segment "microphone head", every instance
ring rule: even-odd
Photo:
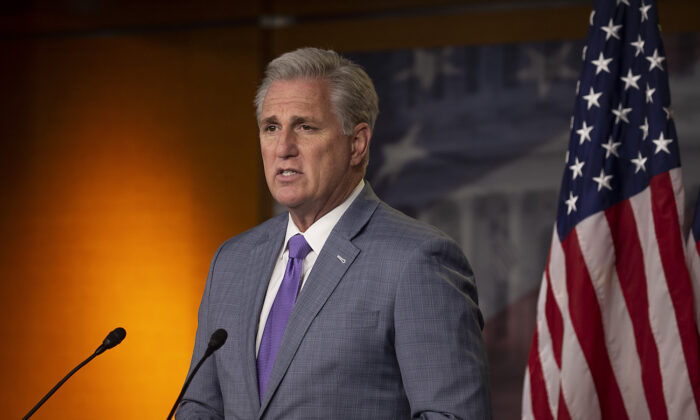
[[[222,346],[223,346],[227,339],[228,335],[226,329],[217,329],[211,336],[208,346],[208,348],[211,352],[218,350]]]
[[[109,349],[114,347],[120,343],[126,337],[126,332],[124,328],[118,327],[109,333],[103,341],[102,347],[105,349]]]

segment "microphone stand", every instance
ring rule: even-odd
[[[100,346],[86,359],[73,369],[50,390],[21,420],[27,420],[75,373],[97,356],[101,354],[106,350],[114,347],[120,343],[126,336],[126,331],[120,327],[109,333]]]
[[[99,354],[97,351],[90,356],[73,369],[60,381],[28,412],[22,420],[26,420],[30,418],[52,395],[75,373],[81,368],[88,363]]]
[[[205,353],[189,375],[178,396],[166,420],[170,420],[174,414],[192,380],[203,363],[210,356],[226,342],[228,334],[225,329],[217,329],[211,336]]]
[[[171,419],[175,412],[177,407],[181,401],[183,397],[185,392],[189,386],[192,380],[203,363],[213,352],[207,351],[204,356],[197,364],[190,375],[187,379],[170,412],[166,420],[171,420]]]

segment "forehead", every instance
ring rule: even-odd
[[[328,83],[320,79],[293,79],[291,80],[279,80],[272,82],[265,96],[262,106],[262,115],[263,117],[282,112],[302,109],[317,110],[327,110],[330,104]]]

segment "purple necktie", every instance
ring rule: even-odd
[[[307,254],[312,250],[302,235],[298,234],[291,237],[288,242],[289,258],[283,279],[268,316],[259,347],[257,362],[259,393],[260,401],[262,402],[277,352],[289,317],[293,307],[300,287],[303,261]]]

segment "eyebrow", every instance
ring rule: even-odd
[[[310,122],[315,122],[314,118],[307,116],[298,116],[294,115],[290,117],[292,125],[296,125],[301,123]],[[275,115],[262,119],[261,122],[263,124],[280,124],[278,119]]]
[[[276,116],[271,116],[261,120],[261,124],[274,124],[278,123],[278,120]]]

